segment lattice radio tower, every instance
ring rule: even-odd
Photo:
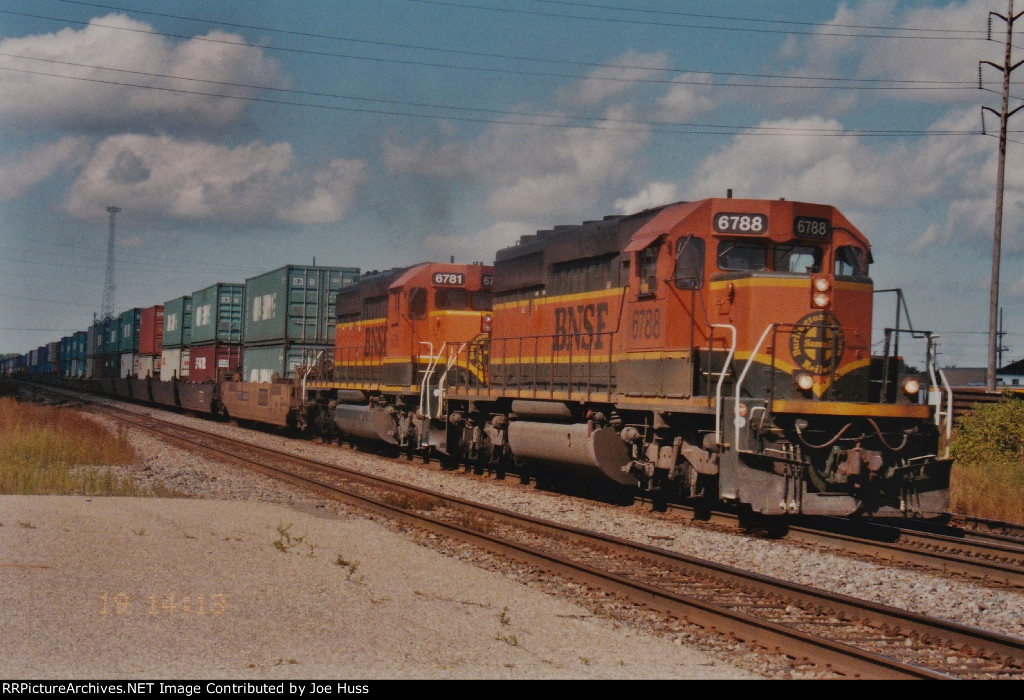
[[[100,317],[105,320],[113,316],[114,310],[115,279],[114,264],[115,238],[115,215],[122,210],[116,206],[110,206],[105,209],[109,214],[109,229],[104,292]]]

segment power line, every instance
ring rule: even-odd
[[[471,65],[462,65],[405,59],[362,56],[353,54],[267,45],[256,46],[246,42],[171,33],[54,17],[1,9],[0,14],[8,14],[52,21],[193,41],[274,51],[372,62],[466,71],[538,77],[581,79],[609,82],[660,84],[677,84],[679,80],[599,75],[586,75]],[[586,67],[615,67],[632,70],[665,71],[675,73],[693,73],[716,76],[737,77],[763,77],[786,80],[814,80],[838,82],[887,83],[883,85],[871,84],[845,87],[851,89],[876,90],[913,89],[918,90],[953,89],[973,89],[960,83],[947,81],[896,80],[829,77],[816,77],[698,71],[678,69],[650,68],[643,66],[615,65],[581,62]],[[716,83],[717,86],[726,87],[785,89],[830,89],[830,86],[757,83]],[[217,22],[180,17],[187,20],[218,24]],[[709,85],[705,82],[685,82],[681,84]],[[289,30],[265,30],[288,32]]]
[[[466,56],[548,63],[594,68],[613,68],[683,74],[694,74],[721,77],[737,77],[819,81],[903,84],[960,85],[955,82],[943,81],[900,79],[859,78],[731,72],[651,66],[549,58],[435,47],[430,46],[356,38],[338,35],[285,29],[263,25],[254,25],[203,18],[74,0],[57,0],[65,3],[135,14],[173,19],[233,28],[267,32],[309,38],[324,39],[391,48],[399,48]],[[669,14],[689,14],[664,11],[636,10]],[[598,77],[593,79],[608,79],[627,80],[631,79]],[[781,22],[777,20],[749,20],[767,22]],[[952,32],[961,32],[965,30],[948,30]],[[97,24],[93,26],[110,26]]]
[[[795,29],[777,29],[721,26],[702,24],[678,23],[659,20],[644,20],[604,17],[512,8],[481,5],[464,2],[454,2],[450,0],[405,0],[408,2],[464,9],[469,9],[501,13],[606,23],[645,26],[698,29],[750,33],[759,33],[854,38],[889,39],[905,40],[986,41],[984,33],[979,31],[977,37],[967,37],[947,36],[944,29],[936,36],[925,36],[908,33],[876,34],[862,33],[814,31]],[[906,32],[901,28],[892,28],[893,32]]]
[[[130,87],[182,94],[187,94],[269,104],[298,106],[383,116],[396,116],[426,119],[441,119],[474,123],[553,128],[576,128],[613,131],[641,132],[645,133],[731,135],[742,133],[746,135],[793,135],[804,134],[824,136],[850,136],[981,135],[979,130],[835,130],[804,127],[740,126],[705,124],[679,124],[688,127],[680,129],[619,127],[608,123],[592,124],[565,124],[444,115],[435,115],[284,100],[265,97],[246,96],[124,82],[91,77],[64,75],[0,65],[0,70],[124,87]],[[214,82],[191,78],[181,79],[202,82]],[[257,86],[249,86],[253,89],[273,89]],[[560,117],[566,120],[574,117]],[[614,120],[600,120],[605,123]]]

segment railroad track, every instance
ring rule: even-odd
[[[783,536],[787,540],[882,560],[919,566],[969,578],[1010,589],[1024,589],[1024,540],[1006,535],[961,530],[953,527],[944,527],[940,533],[908,525],[872,522],[861,523],[840,518],[820,518],[815,526],[806,524],[790,525]],[[741,528],[740,519],[736,514],[716,511],[708,519],[714,523],[737,529]],[[676,511],[696,519],[693,509],[686,506],[671,506]]]
[[[1024,641],[966,626],[754,574],[669,551],[521,515],[227,437],[108,407],[99,410],[175,444],[246,466],[412,526],[492,552],[740,640],[753,647],[774,650],[840,676],[874,678],[1018,678],[1024,675]]]

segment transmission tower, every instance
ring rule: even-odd
[[[113,205],[105,209],[109,214],[109,231],[107,251],[106,270],[104,292],[100,316],[103,320],[112,317],[114,310],[115,277],[114,268],[115,234],[115,216],[122,209]]]

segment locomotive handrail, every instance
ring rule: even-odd
[[[419,344],[428,346],[430,360],[427,367],[423,372],[424,377],[421,383],[420,398],[420,405],[419,409],[421,414],[425,415],[428,419],[432,419],[428,394],[429,380],[433,373],[447,344],[443,343],[436,356],[434,355],[433,348],[433,343],[426,341],[419,341]]]
[[[438,384],[438,417],[440,418],[443,414],[443,405],[445,393],[445,387],[449,373],[458,360],[459,356],[467,346],[467,343],[462,343],[454,353],[449,353],[446,365],[446,369],[439,379]],[[445,350],[443,345],[439,352],[439,356]],[[468,357],[467,359],[467,369],[468,367]]]
[[[947,442],[944,457],[948,457],[950,448],[949,441],[952,431],[953,405],[954,401],[952,388],[949,384],[944,372],[935,365],[935,347],[934,340],[939,337],[928,334],[927,357],[926,363],[931,382],[931,386],[935,386],[939,394],[939,403],[936,407],[935,420],[937,426],[941,426],[944,417],[945,421],[944,431]],[[942,390],[936,378],[936,371],[946,392],[946,410],[942,412]]]
[[[734,445],[735,449],[739,450],[740,435],[740,418],[739,409],[742,385],[748,372],[753,364],[758,352],[763,344],[769,333],[774,331],[775,327],[780,324],[769,324],[762,333],[740,375],[735,384],[733,414],[734,412]],[[774,358],[773,360],[773,370],[774,368]]]
[[[715,441],[716,445],[721,445],[721,425],[723,409],[722,408],[722,391],[725,377],[730,366],[735,352],[737,340],[737,329],[731,324],[710,324],[711,329],[722,328],[729,329],[732,336],[728,354],[720,372],[716,388],[715,399]]]

